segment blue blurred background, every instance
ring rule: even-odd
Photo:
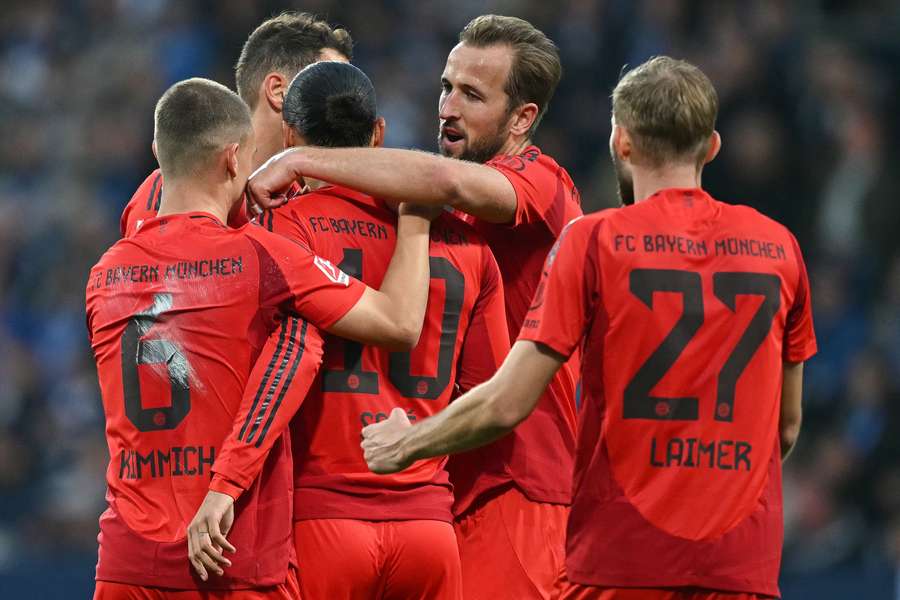
[[[388,145],[435,149],[440,70],[460,28],[477,13],[496,12],[528,18],[561,47],[565,75],[536,141],[570,171],[581,190],[586,213],[617,203],[608,155],[609,95],[624,64],[634,65],[655,54],[666,53],[698,63],[711,77],[720,93],[723,152],[705,173],[704,184],[717,198],[751,205],[788,225],[799,237],[809,265],[820,353],[807,365],[804,428],[797,450],[785,468],[784,598],[900,598],[900,215],[898,154],[900,73],[900,3],[895,1],[803,0],[692,1],[688,0],[521,0],[517,1],[317,0],[302,3],[148,0],[4,0],[0,15],[0,435],[0,598],[89,598],[96,554],[97,517],[104,507],[104,472],[107,454],[96,377],[84,329],[83,292],[87,269],[117,237],[119,211],[155,163],[150,150],[153,105],[166,86],[187,76],[208,76],[233,87],[232,67],[249,32],[265,18],[287,8],[312,11],[348,28],[356,41],[355,62],[373,78],[388,125]]]

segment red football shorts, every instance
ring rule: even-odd
[[[568,583],[560,600],[764,600],[765,597],[752,594],[742,593],[719,592],[702,589],[681,589],[637,588],[611,588],[588,586]]]
[[[455,527],[459,546],[463,578],[463,593],[465,600],[496,600],[506,598],[521,600],[547,600],[559,598],[565,576],[565,539],[568,510],[567,506],[529,501],[515,486],[477,505],[459,518]]]
[[[367,521],[347,519],[314,519],[294,522],[294,539],[300,567],[300,588],[304,598],[336,600],[368,600],[375,598],[386,600],[462,600],[459,556],[453,528],[449,523],[431,520],[395,521]]]
[[[102,581],[97,581],[93,600],[301,600],[301,596],[297,573],[294,568],[290,566],[286,582],[280,585],[249,589],[221,590],[175,590],[163,588],[149,587]]]

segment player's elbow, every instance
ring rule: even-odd
[[[789,454],[796,444],[800,434],[801,426],[801,419],[798,415],[798,418],[786,420],[783,419],[780,428],[781,453],[784,459]]]
[[[418,327],[408,324],[404,325],[402,324],[397,327],[389,349],[393,351],[411,351],[418,343],[421,331],[421,323]]]
[[[411,318],[410,314],[395,314],[388,317],[385,321],[384,332],[382,336],[382,341],[379,345],[391,351],[398,352],[404,352],[412,350],[417,344],[422,330],[422,319]]]

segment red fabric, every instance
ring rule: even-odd
[[[765,597],[753,594],[720,592],[705,590],[674,590],[647,588],[603,588],[570,584],[564,590],[561,600],[764,600]]]
[[[120,231],[121,237],[131,237],[142,226],[144,222],[156,217],[162,196],[162,187],[163,181],[160,169],[155,169],[141,184],[123,210],[120,220]],[[228,226],[237,228],[249,222],[246,203],[242,202],[229,217]]]
[[[394,353],[333,338],[327,339],[322,379],[292,425],[295,453],[295,519],[350,518],[373,520],[412,519],[451,519],[452,492],[444,466],[446,458],[420,461],[404,472],[391,476],[375,475],[368,470],[359,445],[362,426],[386,418],[395,407],[402,407],[413,420],[420,420],[445,408],[458,388],[467,389],[491,377],[509,350],[503,303],[502,284],[496,263],[486,244],[471,227],[447,213],[433,222],[431,237],[432,276],[427,313],[419,343],[411,353]],[[258,219],[261,225],[315,251],[374,288],[380,287],[396,244],[396,214],[378,200],[345,188],[329,186],[299,197]],[[361,360],[355,370],[347,363],[347,356]]]
[[[287,421],[301,402],[321,362],[321,341],[316,327],[328,327],[345,314],[360,298],[365,287],[300,247],[254,226],[230,229],[205,212],[152,218],[133,236],[115,244],[91,271],[86,290],[87,323],[99,376],[110,456],[107,478],[109,507],[100,520],[98,580],[186,589],[252,587],[281,583],[292,557],[290,537],[292,477]],[[236,521],[228,536],[238,550],[225,577],[203,583],[192,574],[186,555],[185,529],[206,494],[213,471],[245,491],[236,502]]]
[[[156,588],[102,581],[97,582],[93,599],[98,600],[301,600],[299,583],[296,568],[290,567],[285,581],[278,585],[247,589],[223,590],[176,590],[164,588]]]
[[[500,598],[514,598],[518,600],[549,600],[557,598],[564,581],[565,565],[565,536],[568,508],[562,505],[532,502],[515,487],[510,488],[490,498],[484,497],[463,517],[455,524],[462,564],[464,597],[468,600],[496,600]]]
[[[430,520],[416,520],[377,522],[346,519],[314,519],[294,522],[296,548],[301,564],[300,585],[303,597],[333,600],[368,600],[375,598],[386,600],[462,600],[459,556],[452,526],[448,523]]]
[[[588,585],[658,587],[683,586],[776,595],[782,536],[781,474],[778,429],[780,409],[782,359],[786,346],[793,361],[807,360],[815,351],[807,281],[794,238],[784,227],[746,207],[722,204],[698,189],[665,190],[633,206],[589,215],[571,224],[550,256],[520,339],[542,342],[564,356],[583,348],[583,397],[574,485],[575,493],[567,540],[567,566],[570,580]]]
[[[574,355],[554,378],[532,414],[510,434],[486,447],[451,457],[448,468],[456,493],[455,514],[460,515],[481,495],[513,482],[533,501],[567,504],[571,501],[571,475],[573,468],[576,422],[575,392],[579,367],[578,355]],[[517,156],[499,156],[486,164],[508,177],[516,192],[517,208],[514,222],[509,224],[491,224],[463,215],[486,239],[497,260],[503,278],[508,326],[511,340],[517,337],[538,283],[543,262],[565,224],[582,213],[579,194],[567,172],[534,145]]]

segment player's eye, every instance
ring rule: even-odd
[[[452,88],[451,84],[448,81],[444,80],[441,83],[441,85],[443,92],[448,93],[450,92]]]
[[[480,101],[481,97],[477,94],[471,90],[467,90],[465,93],[466,97],[472,100]]]

